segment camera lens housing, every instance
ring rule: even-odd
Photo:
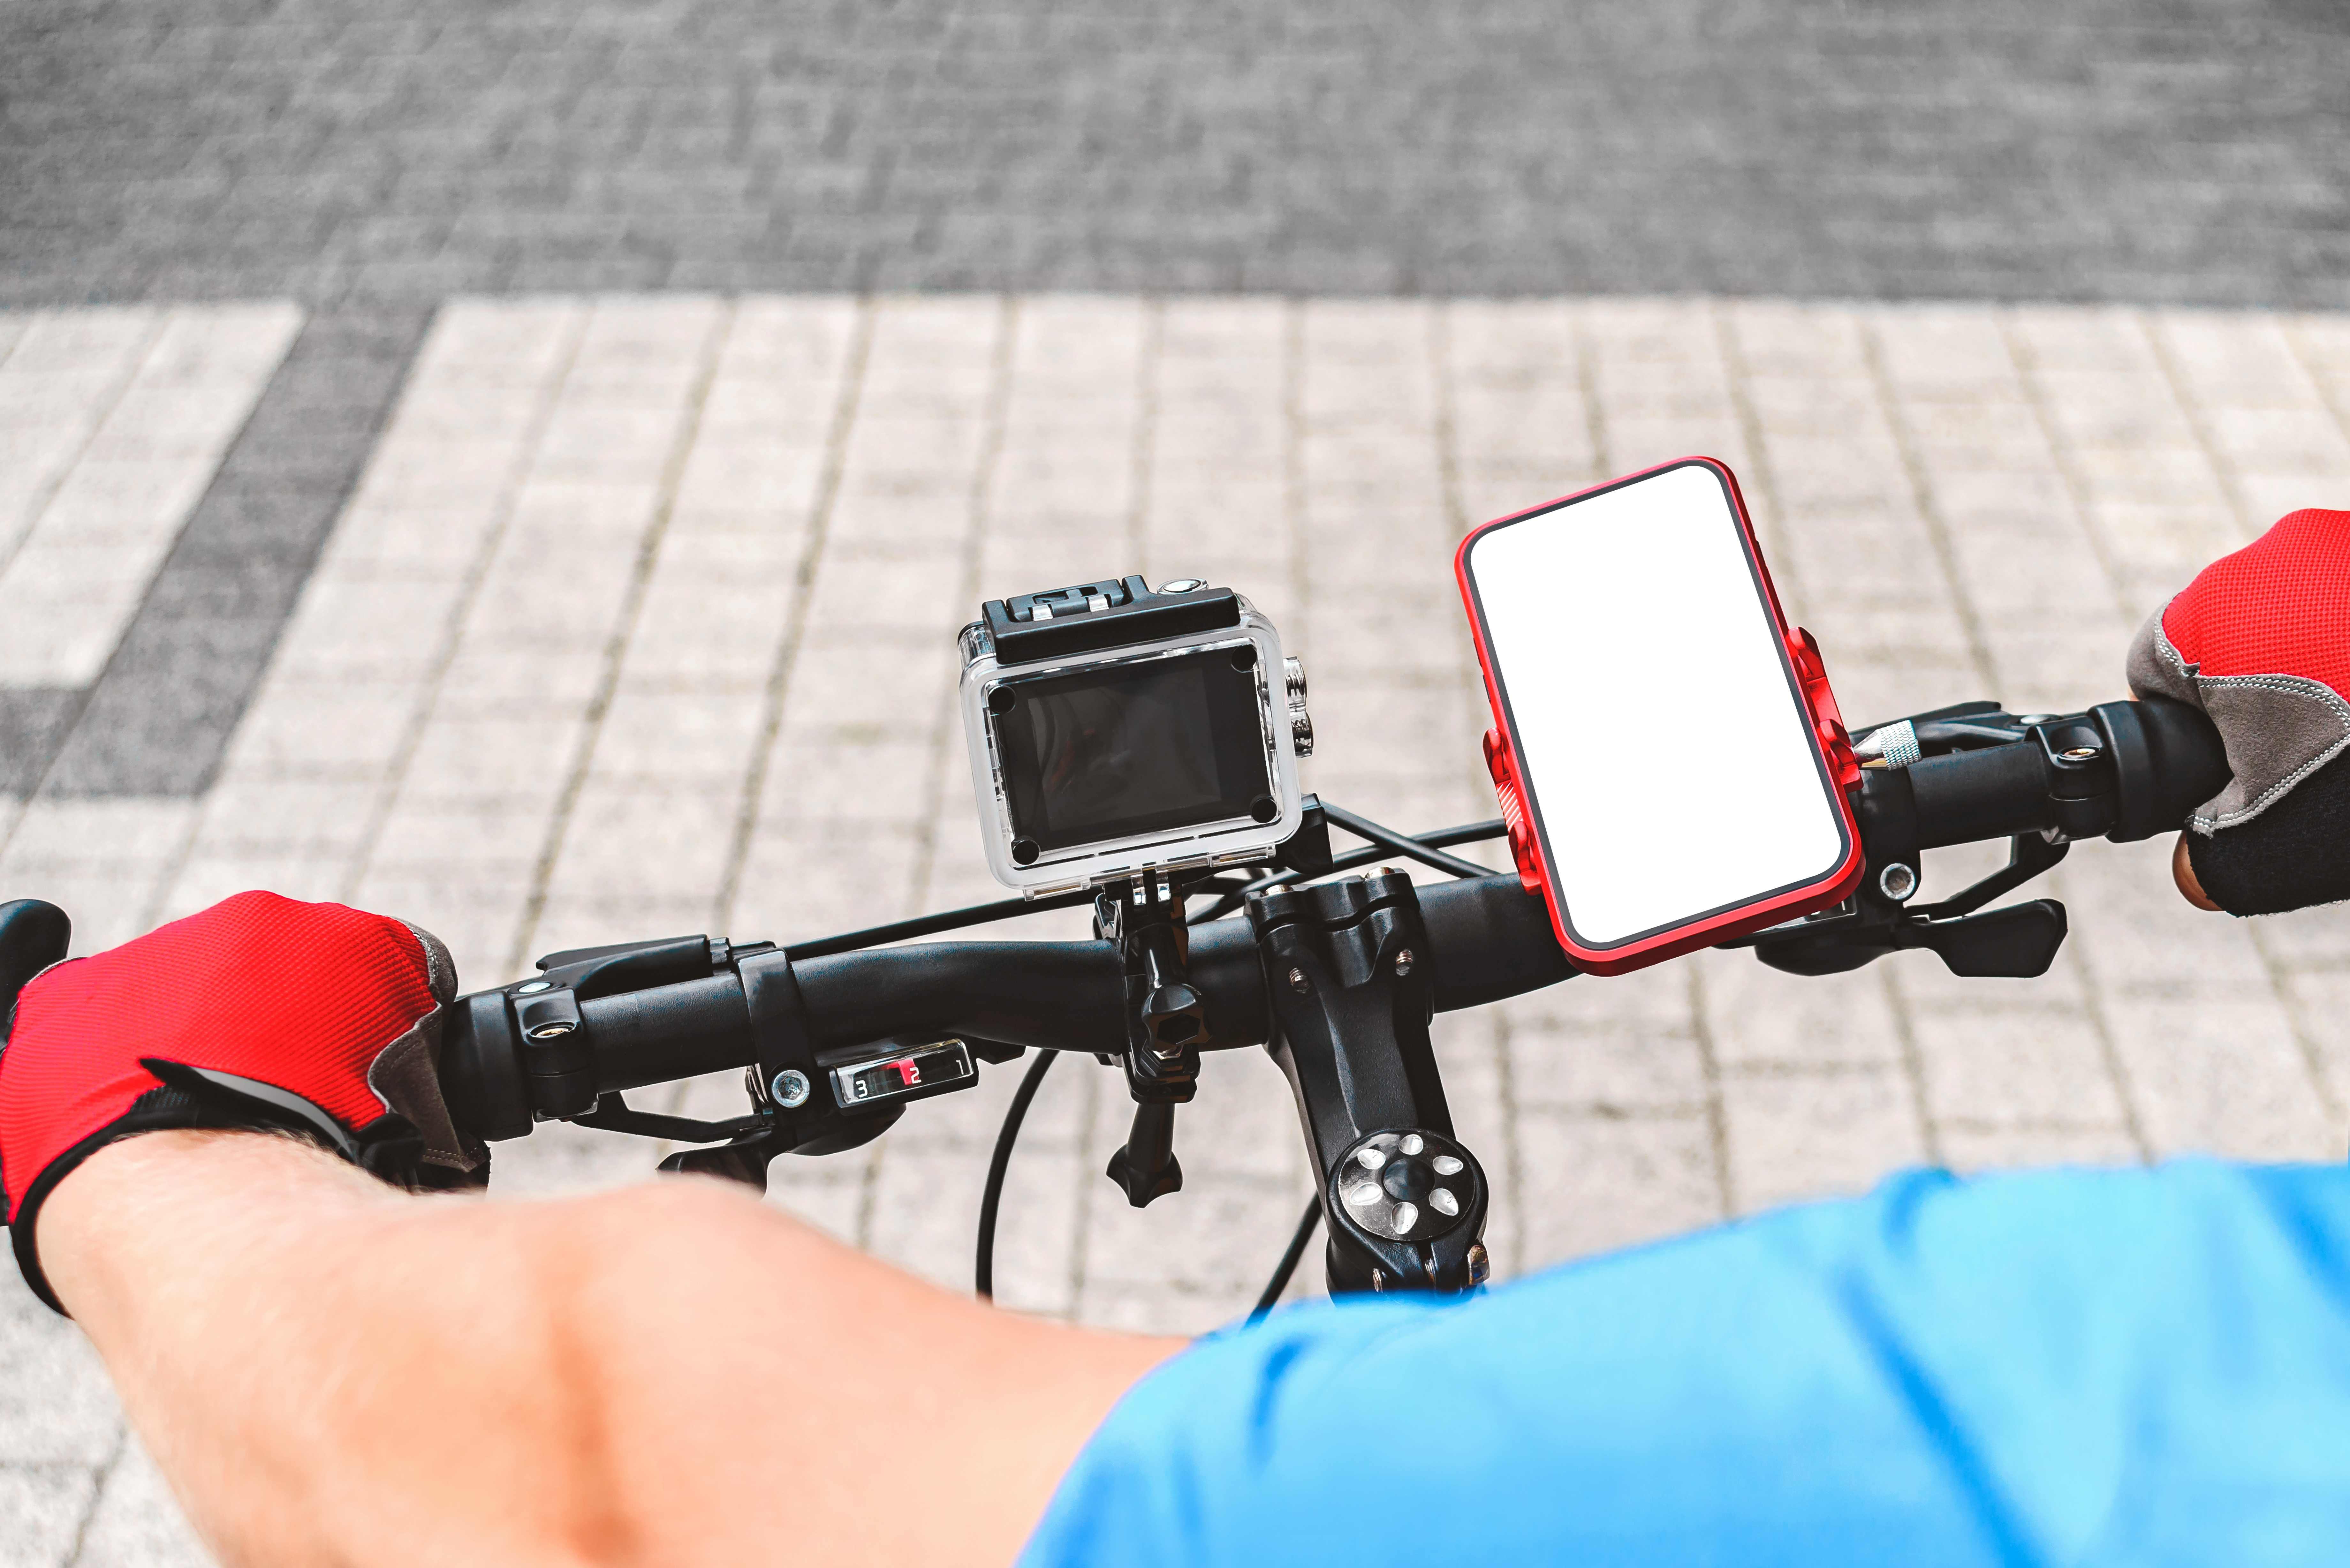
[[[1143,872],[1258,861],[1296,832],[1303,815],[1288,670],[1275,628],[1239,594],[1181,578],[1152,590],[1139,576],[992,601],[962,635],[962,707],[975,795],[990,868],[998,880],[1032,897],[1117,881]]]

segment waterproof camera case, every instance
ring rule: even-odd
[[[1787,626],[1731,470],[1714,460],[1690,457],[1484,524],[1464,539],[1455,562],[1495,721],[1485,751],[1523,882],[1544,897],[1558,940],[1577,967],[1602,974],[1629,971],[1831,907],[1850,895],[1863,872],[1863,856],[1849,794],[1861,774],[1810,634]]]
[[[1302,670],[1284,655],[1276,628],[1241,595],[1190,578],[1151,587],[1139,575],[986,602],[982,619],[963,628],[960,701],[988,866],[998,880],[1032,897],[1101,885],[1146,873],[1264,860],[1298,830],[1305,815],[1296,759],[1312,749]]]

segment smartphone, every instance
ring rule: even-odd
[[[1838,904],[1858,886],[1864,861],[1849,796],[1860,775],[1813,639],[1787,627],[1732,472],[1717,460],[1692,456],[1479,526],[1461,543],[1455,563],[1494,719],[1484,746],[1522,880],[1545,899],[1557,939],[1577,967],[1599,973],[1624,972]]]

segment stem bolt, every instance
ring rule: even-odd
[[[786,1068],[776,1075],[771,1086],[772,1096],[778,1106],[785,1109],[796,1108],[806,1103],[811,1095],[811,1085],[806,1075],[799,1070]]]
[[[1414,965],[1414,955],[1409,949],[1404,949],[1398,951],[1393,961],[1394,973],[1399,977],[1409,976]]]
[[[1300,968],[1293,967],[1288,973],[1288,981],[1293,990],[1299,994],[1305,994],[1310,989],[1310,983],[1304,971]]]

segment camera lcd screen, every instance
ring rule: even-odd
[[[1270,822],[1276,814],[1262,725],[1253,645],[1241,645],[1030,680],[1006,681],[991,693],[990,709],[1014,830],[1040,853],[1236,818]]]

